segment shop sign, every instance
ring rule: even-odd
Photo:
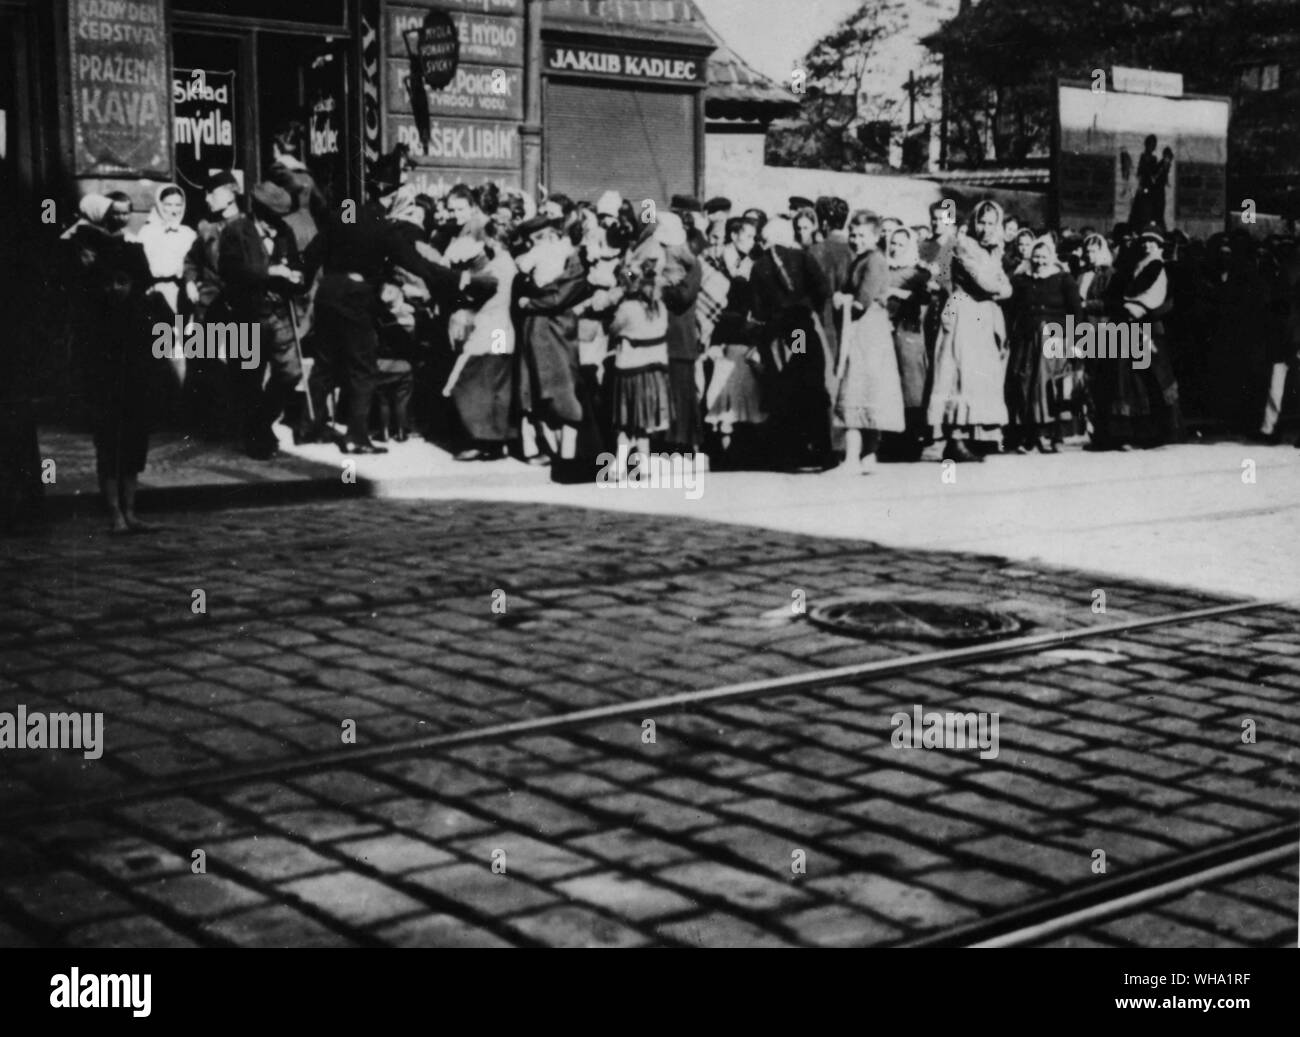
[[[517,68],[498,68],[474,65],[461,65],[448,85],[439,90],[425,89],[429,111],[434,115],[468,117],[493,117],[501,119],[523,119],[522,70]],[[388,62],[387,90],[389,112],[413,114],[408,84],[410,79],[410,61],[395,59]]]
[[[677,57],[623,49],[549,42],[544,45],[544,70],[549,74],[565,74],[611,78],[648,82],[693,85],[703,84],[706,79],[706,60],[698,57]]]
[[[215,71],[176,68],[173,73],[174,137],[178,162],[197,169],[230,168],[235,165],[235,73],[231,71]]]
[[[517,123],[483,120],[431,119],[428,146],[422,145],[415,120],[407,116],[391,115],[388,121],[388,138],[390,145],[407,144],[413,159],[421,163],[465,167],[484,167],[495,168],[516,166],[520,159]]]
[[[451,16],[458,33],[460,59],[465,62],[498,66],[505,65],[520,67],[524,64],[524,23],[522,19],[504,18],[466,12],[455,12]],[[426,12],[420,8],[395,6],[387,8],[389,54],[399,55],[406,52],[406,33],[422,27]]]
[[[171,176],[171,84],[168,72],[168,33],[166,23],[166,0],[75,0],[69,5],[70,67],[73,107],[74,175],[167,178]]]

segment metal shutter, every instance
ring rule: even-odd
[[[551,192],[565,193],[574,199],[594,201],[604,190],[614,189],[635,202],[648,198],[666,206],[672,194],[694,194],[695,183],[696,97],[694,91],[637,89],[547,79],[544,103],[546,161],[544,182]]]

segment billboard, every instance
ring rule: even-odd
[[[1225,194],[1230,99],[1195,95],[1177,97],[1094,88],[1092,84],[1060,84],[1057,99],[1057,138],[1053,161],[1054,190],[1060,227],[1078,228],[1085,226],[1108,230],[1116,222],[1158,223],[1168,230],[1179,228],[1194,237],[1203,237],[1223,229],[1228,203]]]

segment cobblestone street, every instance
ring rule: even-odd
[[[1298,794],[1300,631],[1294,610],[1268,605],[1205,619],[1106,633],[968,663],[926,661],[941,645],[900,637],[865,641],[811,622],[807,611],[843,594],[985,605],[1016,616],[1029,634],[1062,633],[1230,603],[1233,599],[986,556],[913,550],[662,515],[611,514],[550,504],[366,500],[162,515],[170,528],[154,538],[111,539],[89,518],[60,525],[51,536],[0,543],[0,709],[103,711],[103,758],[63,750],[0,753],[0,945],[888,945],[901,943],[1295,820]],[[1294,860],[1047,943],[1094,946],[1270,946],[1294,943],[1298,883]],[[896,748],[891,716],[915,709],[996,714],[1001,751]],[[917,660],[908,672],[667,708],[642,699],[901,657]],[[611,712],[569,722],[563,715],[605,707]]]

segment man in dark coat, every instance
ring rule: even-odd
[[[435,286],[443,281],[439,271],[419,254],[415,246],[388,217],[384,201],[400,187],[406,159],[399,149],[378,162],[367,183],[372,198],[359,209],[348,199],[336,210],[331,210],[306,253],[306,283],[311,283],[318,268],[322,274],[316,298],[316,360],[309,383],[319,421],[324,413],[324,398],[332,386],[345,386],[347,434],[338,445],[345,454],[380,454],[388,451],[370,442],[369,419],[377,371],[379,291],[390,263],[401,266]]]
[[[251,212],[225,221],[217,240],[218,272],[230,320],[245,326],[259,326],[260,346],[250,364],[242,358],[229,357],[227,362],[235,380],[244,449],[251,458],[267,460],[279,450],[272,424],[287,409],[291,421],[300,418],[294,397],[302,376],[289,309],[292,295],[301,288],[303,281],[295,236],[282,220],[292,210],[292,199],[287,191],[267,181],[254,187]],[[264,374],[269,367],[270,377],[263,391]]]
[[[830,465],[829,396],[825,380],[825,354],[817,317],[833,293],[824,271],[808,252],[793,246],[793,230],[789,220],[778,216],[764,227],[764,245],[754,265],[751,277],[755,319],[762,324],[760,347],[764,356],[764,396],[772,417],[777,465],[798,470],[820,470]]]

